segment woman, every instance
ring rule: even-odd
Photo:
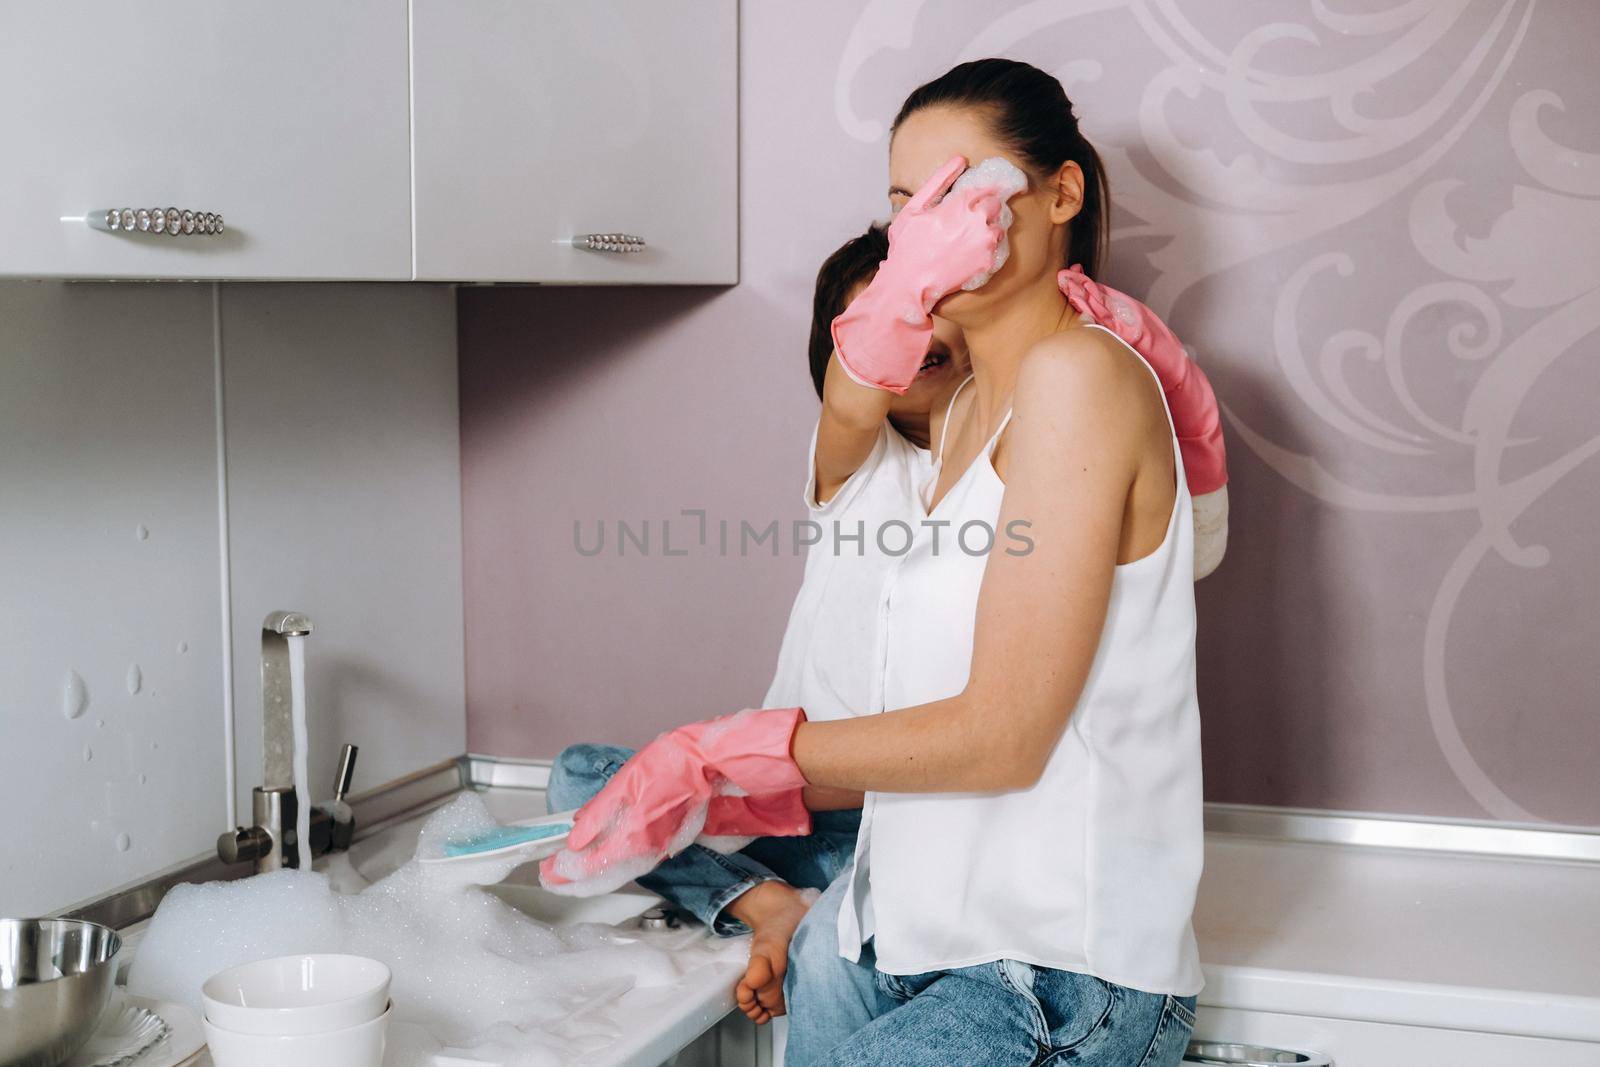
[[[866,401],[903,385],[921,362],[933,307],[964,330],[975,375],[931,431],[940,446],[926,496],[907,505],[920,521],[916,541],[886,585],[881,663],[885,714],[813,724],[799,708],[762,710],[680,728],[641,750],[584,811],[565,852],[545,868],[553,880],[645,853],[705,813],[750,832],[794,823],[788,809],[805,788],[867,793],[855,865],[823,898],[838,908],[837,951],[855,966],[834,965],[826,996],[807,998],[810,933],[825,912],[807,917],[791,983],[792,1062],[842,1064],[1042,1063],[1059,1056],[1087,1066],[1179,1063],[1202,981],[1189,920],[1202,860],[1199,725],[1194,683],[1193,520],[1179,441],[1154,371],[1107,328],[1084,328],[1057,275],[1070,262],[1095,272],[1107,214],[1104,174],[1058,82],[1026,64],[989,59],[962,65],[911,94],[895,123],[890,155],[891,199],[900,209],[879,274],[835,325],[836,357]],[[1011,199],[1010,257],[986,284],[968,293],[959,287],[992,264],[1003,197],[979,188],[945,194],[967,161],[1009,158],[1028,174],[1028,189]],[[825,470],[819,429],[819,493],[848,477],[848,455],[867,455],[865,421],[834,427],[826,451],[843,460]],[[951,551],[954,533],[1026,529],[1028,550]]]

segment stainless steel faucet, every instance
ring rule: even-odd
[[[217,841],[218,856],[226,863],[253,861],[258,874],[298,865],[296,828],[297,807],[293,766],[292,678],[289,655],[289,637],[302,638],[313,632],[310,618],[298,612],[274,611],[264,619],[262,631],[263,755],[263,784],[252,791],[253,825],[222,833]],[[354,829],[353,818],[336,819],[331,810],[314,807],[311,814],[311,856],[319,856],[334,850],[348,848]],[[334,792],[335,807],[340,807],[349,790],[358,748],[346,743],[341,751]]]

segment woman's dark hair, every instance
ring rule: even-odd
[[[809,367],[818,398],[823,396],[826,373],[834,346],[831,331],[831,323],[847,306],[852,289],[871,280],[888,253],[888,240],[884,228],[870,227],[866,232],[847,241],[824,261],[817,274],[813,302],[813,313],[809,343]]]
[[[930,107],[976,108],[988,112],[995,135],[1022,157],[1020,161],[1040,175],[1052,175],[1068,160],[1076,162],[1084,173],[1083,208],[1072,223],[1065,267],[1079,262],[1090,277],[1098,277],[1108,239],[1110,199],[1109,185],[1098,153],[1082,134],[1071,103],[1058,79],[1028,64],[998,57],[966,62],[911,92],[893,122],[893,132],[912,114]]]

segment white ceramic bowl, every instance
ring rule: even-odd
[[[381,1015],[357,1026],[321,1033],[289,1035],[244,1034],[221,1028],[208,1018],[203,1023],[212,1063],[217,1067],[381,1067],[386,1047],[386,1032],[392,1010],[387,1008]]]
[[[206,1019],[218,1027],[235,1033],[274,1036],[316,1034],[352,1028],[383,1015],[388,1005],[391,973],[382,962],[358,956],[330,954],[307,954],[275,958],[239,966],[214,975],[201,986]]]

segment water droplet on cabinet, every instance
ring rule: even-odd
[[[89,705],[89,696],[85,682],[76,671],[69,669],[63,683],[62,712],[66,719],[75,719],[83,715]]]
[[[115,847],[120,852],[127,852],[131,847],[131,837],[126,833],[117,833],[115,840]]]
[[[82,751],[82,756],[85,763],[91,762],[94,757],[93,749],[89,746],[85,745]]]
[[[138,782],[142,785],[147,784],[148,778],[147,774],[141,773],[138,777]]]
[[[136,526],[135,535],[137,539],[142,542],[148,540],[150,535],[150,531],[148,527],[141,523]]]
[[[177,645],[177,651],[181,654],[187,652],[189,647],[187,641],[179,641]]]
[[[135,663],[129,666],[126,675],[126,685],[129,695],[136,695],[142,687],[142,672],[139,666]]]
[[[96,725],[98,729],[103,729],[106,727],[106,723],[104,719],[98,719]]]

